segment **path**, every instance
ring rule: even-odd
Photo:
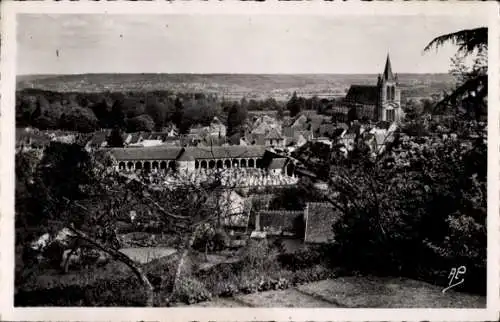
[[[458,292],[451,290],[443,294],[440,287],[423,282],[404,278],[358,277],[343,277],[335,279],[320,281],[302,285],[285,290],[270,291],[238,296],[233,298],[215,299],[211,301],[196,304],[195,306],[210,307],[299,307],[306,308],[311,307],[334,308],[486,308],[486,297]]]

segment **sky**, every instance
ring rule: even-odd
[[[387,54],[390,54],[393,70],[398,73],[447,73],[450,66],[450,59],[457,50],[452,44],[424,54],[423,49],[430,40],[437,36],[463,29],[486,25],[484,18],[475,16],[354,16],[232,15],[136,15],[74,14],[54,15],[19,14],[17,22],[17,74],[148,73],[255,73],[278,74],[313,73],[361,74],[382,72]]]

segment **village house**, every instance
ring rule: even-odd
[[[275,129],[272,129],[265,135],[264,140],[265,141],[264,145],[270,147],[284,147],[286,141],[284,137]]]

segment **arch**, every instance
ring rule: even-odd
[[[231,168],[231,161],[228,159],[227,158],[224,162],[224,166],[227,168]]]
[[[123,162],[119,162],[119,168],[118,166],[119,170],[121,170],[125,169],[125,162],[121,161]]]
[[[135,168],[137,170],[142,169],[142,164],[139,160],[137,163],[136,161]]]
[[[255,163],[254,159],[249,159],[248,162],[248,167],[250,168],[254,168],[255,164]]]
[[[238,167],[239,165],[239,161],[236,159],[232,159],[232,166],[234,167]]]
[[[166,161],[161,161],[160,164],[160,169],[165,170],[167,168],[167,164]]]
[[[127,166],[128,170],[132,170],[134,166],[133,162],[129,161],[127,164]]]
[[[169,161],[168,164],[168,168],[172,170],[175,170],[175,161]]]
[[[147,161],[145,161],[143,166],[145,171],[149,172],[151,169],[151,162]]]
[[[240,164],[242,168],[246,168],[247,164],[246,159],[241,159],[240,162]]]
[[[200,165],[198,160],[195,160],[195,169],[199,169]]]
[[[207,161],[206,160],[202,160],[201,163],[201,168],[206,169],[207,169]]]
[[[293,176],[295,168],[295,166],[291,161],[286,167],[286,174],[289,176]]]
[[[222,160],[218,160],[216,163],[216,167],[219,169],[222,169],[223,167],[223,162]]]
[[[209,164],[209,169],[211,169],[215,168],[215,164],[216,164],[214,160],[210,160],[208,166]]]
[[[158,161],[154,161],[153,163],[152,161],[152,169],[158,169],[159,168],[159,164]]]

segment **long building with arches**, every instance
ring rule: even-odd
[[[115,161],[115,166],[118,171],[133,171],[140,170],[158,172],[176,171],[177,172],[195,172],[201,169],[255,168],[261,169],[270,167],[275,168],[277,163],[282,166],[282,170],[291,176],[294,169],[292,163],[287,162],[286,158],[280,157],[267,150],[266,146],[225,146],[203,147],[176,147],[166,146],[160,147],[114,148],[108,149]],[[275,162],[279,160],[282,162]]]

